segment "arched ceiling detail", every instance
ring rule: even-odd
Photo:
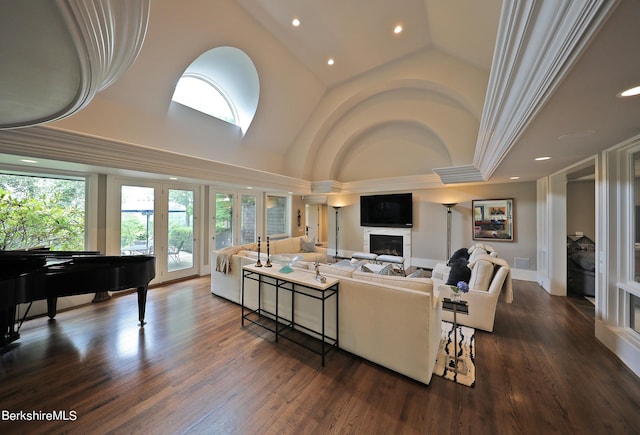
[[[400,123],[422,126],[417,130],[412,130],[413,135],[417,131],[430,132],[424,139],[425,143],[438,143],[443,145],[450,160],[447,164],[470,164],[478,128],[479,120],[455,99],[430,89],[410,87],[388,89],[364,99],[358,99],[358,104],[341,107],[339,119],[332,118],[332,122],[327,121],[318,132],[307,158],[306,167],[308,177],[313,181],[332,179],[336,174],[335,169],[341,165],[336,161],[349,154],[349,148],[356,145],[360,150],[364,146],[362,140],[366,135],[368,144],[377,143],[370,133],[387,131],[391,125]],[[431,168],[427,168],[423,173],[431,173]],[[379,126],[388,126],[381,130]],[[363,132],[370,132],[363,137]]]
[[[374,173],[376,178],[390,178],[429,174],[434,167],[451,165],[451,157],[445,144],[428,127],[423,124],[412,121],[397,121],[377,124],[358,133],[349,139],[335,159],[331,171],[331,179],[347,182],[359,181],[369,179]]]

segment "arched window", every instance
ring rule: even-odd
[[[172,100],[196,110],[228,122],[237,125],[237,119],[236,112],[232,104],[215,83],[206,78],[193,74],[185,74],[180,79],[176,87]]]
[[[194,60],[184,72],[176,85],[172,101],[176,102],[238,126],[245,134],[256,113],[260,89],[257,71],[252,61],[243,51],[233,47],[217,47],[204,53]]]

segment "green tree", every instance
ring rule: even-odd
[[[84,210],[76,207],[67,207],[59,204],[60,193],[49,196],[42,194],[38,197],[26,198],[16,198],[0,187],[0,249],[6,250],[31,248],[39,246],[47,246],[54,250],[81,250],[84,246]]]
[[[84,250],[84,213],[85,183],[82,181],[0,174],[0,249],[24,249],[39,246],[47,246],[54,250]]]

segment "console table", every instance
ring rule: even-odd
[[[338,338],[338,299],[339,279],[326,277],[326,282],[316,281],[314,272],[294,269],[292,273],[282,273],[277,271],[281,266],[274,263],[272,267],[259,267],[255,265],[243,265],[241,293],[242,324],[244,328],[245,320],[262,327],[274,333],[276,343],[280,337],[285,338],[313,352],[321,355],[323,367],[325,363],[325,355],[330,349],[339,347]],[[296,322],[295,311],[295,297],[309,298],[320,301],[321,309],[321,331],[314,330]],[[327,336],[325,328],[325,302],[335,296],[335,338]],[[258,281],[257,298],[257,308],[253,309],[245,304],[245,284],[246,280]],[[265,285],[275,288],[275,307],[274,312],[267,311],[263,306],[263,292]],[[304,341],[298,339],[292,334],[282,334],[288,331],[299,331],[316,338],[320,343],[320,350]],[[281,291],[287,292],[290,297],[290,312],[280,313],[281,308],[279,299]]]

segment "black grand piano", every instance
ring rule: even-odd
[[[28,303],[38,300],[47,300],[48,317],[55,318],[58,297],[136,288],[138,296],[139,325],[144,326],[144,319],[148,284],[155,276],[155,257],[150,255],[116,256],[106,256],[93,251],[50,251],[46,249],[25,251],[0,251],[0,329],[0,348],[20,338],[19,325],[15,327],[18,320],[21,324],[23,320],[16,319],[17,304]]]

